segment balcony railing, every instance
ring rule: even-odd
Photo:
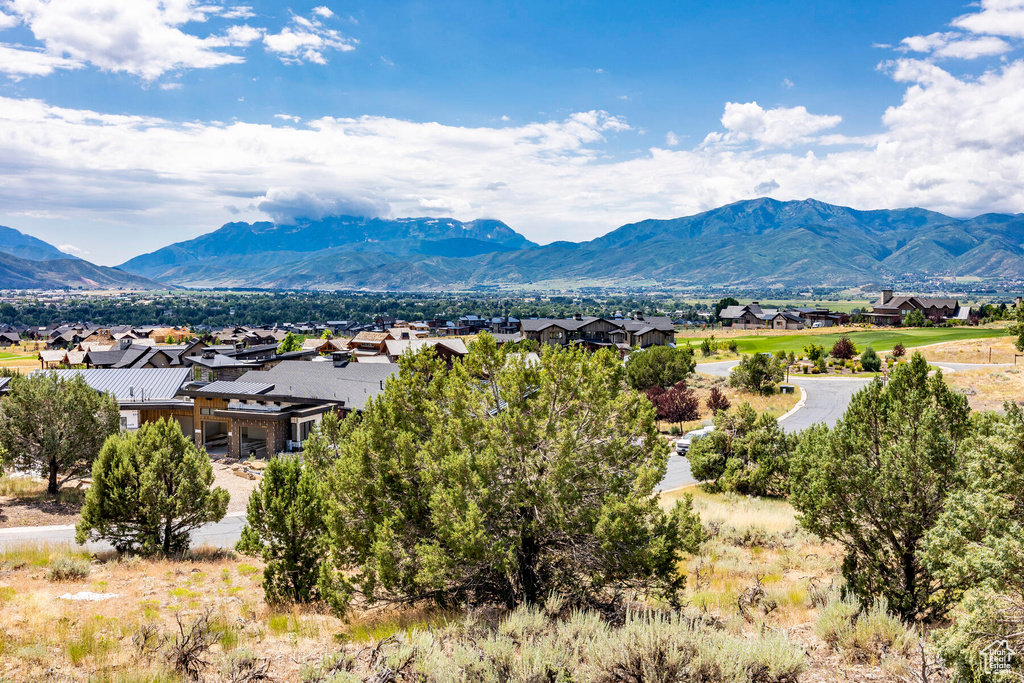
[[[247,404],[239,402],[229,402],[227,406],[227,410],[233,410],[257,412],[272,413],[281,411],[281,406],[272,405]]]

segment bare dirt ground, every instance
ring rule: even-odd
[[[214,461],[212,464],[214,473],[214,485],[224,488],[230,495],[228,509],[229,513],[245,511],[249,496],[258,484],[258,480],[238,476],[234,473],[233,466]]]
[[[0,529],[7,528],[64,525],[76,524],[80,516],[80,511],[84,497],[81,493],[72,490],[56,497],[41,494],[32,496],[0,496]]]

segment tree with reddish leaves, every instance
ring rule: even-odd
[[[709,395],[705,402],[708,409],[715,413],[721,410],[724,411],[728,411],[732,404],[722,391],[717,387],[712,387]]]
[[[848,360],[854,358],[858,352],[856,346],[847,335],[843,335],[840,339],[836,341],[831,351],[831,356],[836,359]]]
[[[892,355],[896,358],[900,358],[906,355],[906,347],[901,343],[897,343],[892,350]]]
[[[659,419],[672,423],[679,424],[683,422],[699,419],[700,409],[700,402],[695,392],[683,382],[679,382],[673,387],[657,397],[656,407]]]

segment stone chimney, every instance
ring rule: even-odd
[[[123,337],[118,342],[120,350],[125,350],[129,348],[132,344],[133,340],[129,337]]]
[[[894,294],[892,289],[883,289],[881,293],[881,299],[883,304],[888,303],[892,299]]]
[[[215,350],[209,349],[203,349],[201,358],[206,359],[213,359],[216,354]]]
[[[1018,307],[1022,306],[1023,303],[1024,305],[1024,298],[1023,298],[1019,296],[1016,299],[1016,306]]]
[[[642,310],[637,310],[639,311],[635,311],[634,318],[636,320],[644,320],[644,315]]]
[[[333,367],[346,367],[350,359],[350,355],[348,351],[336,351],[331,354]]]
[[[583,317],[581,313],[578,312],[574,314],[573,318],[578,321],[583,319],[581,318]]]

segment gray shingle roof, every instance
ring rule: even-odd
[[[368,399],[381,393],[385,381],[399,371],[396,364],[369,364],[351,363],[344,367],[335,367],[326,363],[313,363],[305,361],[285,361],[268,370],[247,372],[238,379],[242,382],[274,384],[274,388],[270,393],[275,396],[327,401],[343,401],[346,408],[360,410],[364,407]]]

